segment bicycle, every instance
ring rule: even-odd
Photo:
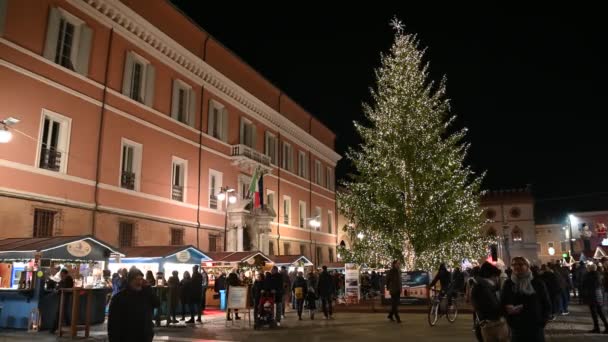
[[[428,315],[428,322],[431,327],[435,325],[438,321],[441,316],[445,315],[447,320],[451,323],[454,323],[458,315],[458,311],[456,302],[456,298],[453,298],[452,305],[448,305],[448,298],[447,294],[435,289],[434,287],[429,290],[433,293],[431,298]]]

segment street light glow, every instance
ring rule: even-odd
[[[357,236],[359,239],[363,239],[364,238],[364,234],[361,232],[360,231],[357,235]]]
[[[237,197],[233,195],[231,195],[230,197],[229,195],[228,202],[231,204],[233,204],[237,202]]]
[[[220,192],[217,196],[218,200],[223,201],[225,198],[226,194],[224,192]]]
[[[12,132],[9,131],[6,127],[0,126],[0,143],[7,143],[11,141],[12,139]]]

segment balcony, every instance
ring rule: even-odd
[[[211,195],[209,201],[209,205],[210,209],[217,209],[218,207],[218,201],[216,196],[215,195]]]
[[[136,177],[135,173],[127,171],[122,171],[121,178],[121,187],[127,189],[134,190],[135,186],[135,179]]]
[[[173,185],[172,188],[172,199],[178,201],[183,201],[183,186],[177,185]]]
[[[60,171],[61,161],[61,152],[57,151],[56,149],[52,147],[50,148],[42,147],[41,152],[40,164],[40,168],[58,172]]]
[[[263,154],[248,146],[241,144],[237,145],[233,145],[231,151],[231,155],[233,158],[233,164],[238,166],[244,171],[253,172],[259,165],[264,171],[269,172],[272,170],[271,164],[271,160],[270,156]]]

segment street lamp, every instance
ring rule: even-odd
[[[311,258],[315,261],[315,265],[318,261],[317,259],[316,261],[316,256],[315,254],[313,258],[312,245],[312,228],[315,228],[316,231],[321,225],[320,216],[316,216],[308,219],[309,229],[310,241],[309,246],[309,250]]]
[[[10,117],[4,120],[0,120],[0,143],[7,143],[11,141],[12,139],[12,133],[9,129],[9,127],[20,122],[20,120],[13,117]]]
[[[237,197],[233,194],[235,190],[229,187],[221,187],[220,192],[217,196],[219,201],[224,201],[225,205],[225,216],[224,239],[224,252],[228,251],[227,250],[227,233],[228,211],[228,203],[233,204],[237,202]]]

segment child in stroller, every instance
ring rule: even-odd
[[[263,326],[267,324],[270,328],[274,328],[277,326],[276,321],[274,317],[275,311],[275,298],[274,291],[266,291],[262,290],[260,298],[257,309],[257,314],[254,320],[254,329],[258,329]]]

